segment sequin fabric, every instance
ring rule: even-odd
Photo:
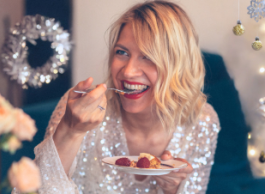
[[[106,157],[125,155],[129,155],[124,131],[122,127],[120,118],[113,118],[110,113],[106,113],[104,121],[94,130],[87,132],[82,143],[79,151],[71,168],[69,175],[66,175],[61,164],[57,151],[52,139],[52,135],[64,113],[67,99],[66,93],[57,106],[51,117],[44,141],[35,148],[36,162],[39,166],[41,170],[43,185],[39,192],[41,194],[59,193],[66,194],[70,193],[89,194],[118,194],[122,193],[127,194],[141,194],[145,193],[158,194],[163,193],[161,189],[154,179],[150,176],[143,181],[137,181],[133,175],[121,172],[112,167],[102,163],[101,160]],[[183,181],[177,193],[180,194],[204,194],[206,191],[210,173],[213,162],[216,146],[218,133],[220,129],[217,114],[209,104],[206,104],[200,118],[195,126],[186,128],[177,126],[173,136],[167,148],[171,152],[174,157],[184,158],[192,164],[194,171]]]

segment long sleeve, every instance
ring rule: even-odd
[[[189,127],[182,127],[178,126],[168,147],[167,150],[169,150],[174,158],[184,158],[191,164],[193,168],[193,172],[183,181],[179,187],[177,194],[205,194],[207,189],[211,169],[214,162],[214,156],[216,148],[218,133],[220,129],[219,120],[217,115],[211,105],[207,104],[204,107],[202,112],[196,125]]]
[[[67,99],[68,99],[68,91],[61,99],[55,109],[52,115],[47,128],[44,141],[39,144],[39,145],[35,147],[34,151],[35,155],[35,162],[39,167],[41,172],[42,180],[42,187],[38,190],[39,194],[65,193],[69,194],[78,193],[77,187],[71,179],[71,177],[76,167],[77,159],[75,158],[68,175],[65,172],[60,159],[55,145],[52,138],[55,131],[59,123],[65,112]]]
[[[42,178],[42,185],[38,192],[41,194],[66,193],[68,194],[73,193],[78,193],[75,185],[71,179],[71,174],[67,175],[64,170],[62,165],[56,148],[53,141],[52,136],[48,136],[42,143],[35,148],[35,161],[38,166],[39,166]],[[75,164],[77,162],[74,162],[74,166]]]
[[[194,138],[194,143],[196,142],[195,146],[191,140],[189,143],[190,147],[192,144],[192,149],[193,153],[189,156],[192,156],[187,160],[191,163],[194,170],[182,185],[183,190],[178,193],[185,194],[191,193],[198,194],[205,194],[206,192],[212,166],[214,162],[214,157],[217,143],[218,133],[220,130],[220,126],[218,117],[216,113],[212,107],[208,103],[205,107],[204,112],[201,116],[200,120],[197,126],[193,128],[198,134]],[[188,135],[185,139],[189,140]]]

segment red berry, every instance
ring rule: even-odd
[[[137,167],[142,168],[149,168],[150,166],[150,161],[145,157],[141,158],[139,161],[138,159],[137,166]]]
[[[121,158],[117,160],[116,160],[115,164],[117,165],[124,166],[130,166],[130,162],[131,163],[129,159],[127,158]]]

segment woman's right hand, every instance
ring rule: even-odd
[[[98,106],[100,106],[106,109],[107,103],[106,99],[105,92],[107,88],[105,84],[101,84],[99,85],[89,93],[83,94],[75,93],[74,90],[78,90],[83,91],[89,89],[93,82],[93,78],[89,78],[84,81],[79,82],[76,86],[69,91],[69,95],[67,103],[66,110],[61,122],[63,122],[65,127],[68,129],[68,135],[84,135],[88,131],[93,129],[100,123],[101,123],[105,115],[105,111],[100,109]]]
[[[67,175],[78,150],[87,131],[94,129],[103,119],[106,112],[97,107],[100,106],[106,109],[107,103],[105,93],[106,89],[107,89],[105,84],[100,84],[93,90],[87,94],[83,94],[75,93],[74,90],[85,90],[89,88],[93,82],[93,78],[88,78],[87,80],[80,82],[73,88],[69,92],[69,94],[65,113],[56,130],[53,136],[53,139],[59,155],[61,161],[65,171]]]

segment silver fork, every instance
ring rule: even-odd
[[[162,163],[160,165],[172,168],[174,168],[174,166]],[[137,163],[137,161],[133,161],[136,163]]]
[[[134,94],[138,93],[139,91],[137,92],[137,90],[133,90],[125,89],[121,90],[114,88],[107,88],[107,90],[111,90],[115,91],[115,92],[123,95],[126,94]],[[96,88],[90,88],[92,89],[88,89],[84,91],[75,90],[73,91],[77,93],[81,93],[83,94],[88,93],[94,89]]]

